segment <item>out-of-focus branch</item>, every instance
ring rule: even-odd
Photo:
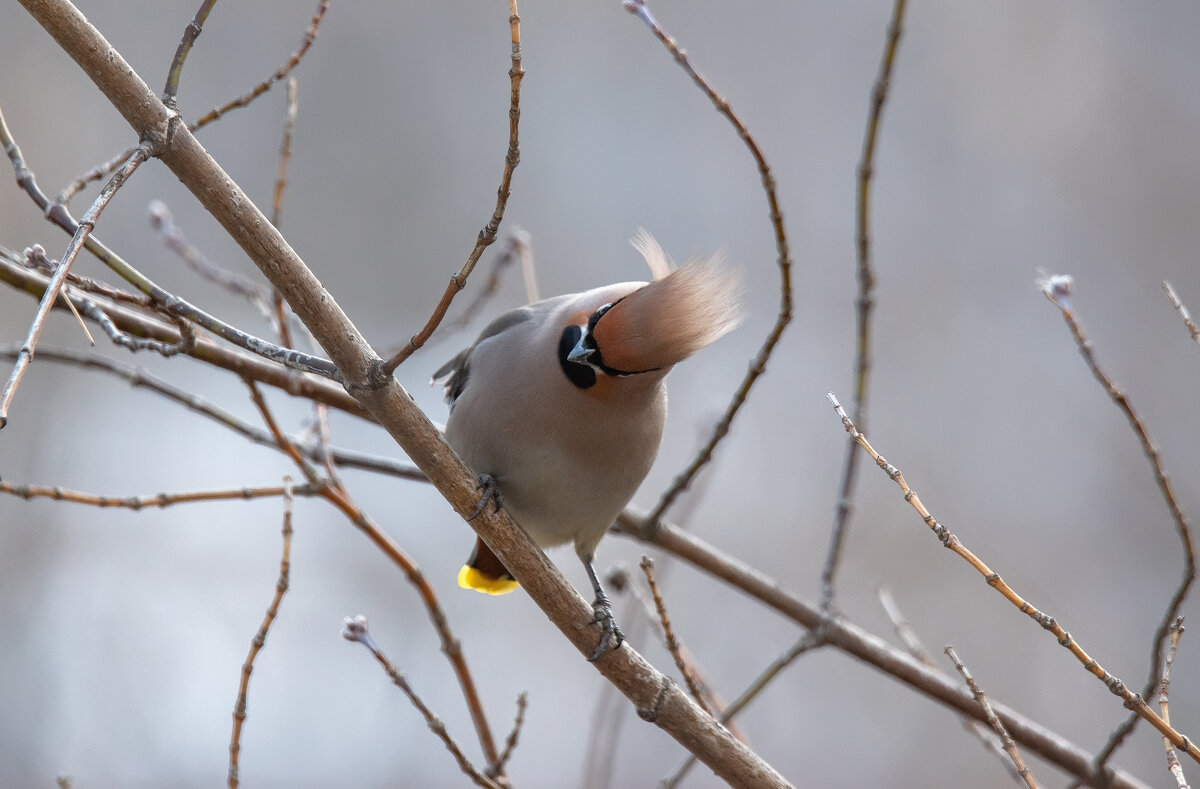
[[[768,205],[771,224],[775,235],[780,279],[780,305],[777,319],[730,402],[723,417],[716,425],[710,438],[690,464],[677,476],[648,516],[652,527],[693,480],[698,472],[711,460],[715,448],[728,433],[733,420],[744,404],[753,385],[765,371],[767,363],[784,330],[791,320],[793,303],[789,244],[772,172],[756,140],[725,98],[720,95],[709,81],[699,73],[677,41],[665,31],[653,16],[644,0],[623,0],[624,8],[642,20],[714,106],[731,124],[750,152],[758,169]]]
[[[506,208],[513,174],[520,160],[519,138],[520,96],[523,75],[521,37],[517,0],[509,0],[511,49],[509,126],[509,139],[496,204],[490,220],[480,231],[475,245],[462,267],[451,279],[424,327],[403,347],[383,365],[383,373],[388,376],[430,338],[441,322],[455,296],[462,290],[484,250],[494,242]]]
[[[856,206],[856,239],[858,296],[856,302],[856,349],[854,369],[855,383],[852,417],[865,431],[871,359],[871,322],[875,277],[871,262],[870,228],[871,192],[875,153],[882,112],[890,88],[892,72],[902,29],[907,0],[895,0],[879,69],[872,91],[870,108],[857,175]],[[821,574],[821,602],[823,610],[831,610],[834,601],[836,577],[846,533],[849,527],[858,473],[859,454],[853,441],[848,439],[844,457],[841,480],[827,555]]]

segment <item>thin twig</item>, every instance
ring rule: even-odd
[[[46,487],[0,481],[0,492],[28,500],[36,498],[46,498],[104,508],[124,508],[136,511],[148,508],[164,508],[178,504],[215,501],[249,500],[286,495],[286,488],[277,486],[168,493],[160,493],[152,495],[120,497],[94,494],[65,489],[60,486]],[[317,486],[305,485],[292,489],[292,496],[313,496],[319,493]]]
[[[245,94],[220,106],[213,109],[188,126],[193,133],[221,117],[233,109],[246,107],[254,100],[268,90],[277,82],[285,77],[296,67],[315,41],[321,23],[328,7],[328,0],[319,0],[318,6],[304,35],[300,47],[276,71]]]
[[[1002,722],[995,714],[983,690],[978,685],[966,666],[959,658],[952,646],[947,645],[944,651],[964,679],[974,698],[984,712],[987,722],[1000,738],[1004,750],[1008,755],[1016,769],[1018,775],[1030,789],[1037,789],[1037,783],[1031,772],[1025,764],[1015,743]]]
[[[94,236],[88,234],[82,245],[117,274],[152,299],[154,303],[166,313],[191,321],[239,347],[291,368],[313,373],[335,380],[340,380],[340,374],[333,362],[298,351],[284,348],[247,333],[205,312],[194,305],[162,288],[110,249]],[[51,203],[39,186],[34,175],[24,161],[0,112],[0,139],[16,173],[18,184],[42,211],[46,219],[68,233],[76,234],[81,226],[62,203]],[[169,136],[166,130],[162,130],[154,145],[164,142]]]
[[[500,185],[497,191],[497,199],[491,219],[480,231],[475,245],[461,269],[452,277],[426,324],[406,345],[386,362],[382,368],[384,375],[390,378],[398,366],[423,345],[438,327],[455,296],[464,288],[469,277],[485,248],[494,242],[506,208],[513,173],[520,160],[519,138],[520,94],[523,75],[521,36],[517,0],[509,0],[511,49],[509,126],[509,138]]]
[[[495,763],[489,766],[486,773],[491,779],[503,774],[506,764],[511,758],[517,745],[520,733],[524,723],[526,710],[528,705],[528,696],[527,692],[522,692],[517,696],[516,711],[513,726],[505,742],[505,746]]]
[[[1200,327],[1193,320],[1187,308],[1179,298],[1170,284],[1170,283],[1164,280],[1162,286],[1169,299],[1180,315],[1192,339],[1198,344],[1200,344]]]
[[[801,636],[797,642],[775,658],[717,718],[722,724],[728,723],[756,699],[785,668],[801,656],[814,649],[823,646],[825,642],[811,631]],[[660,785],[661,789],[672,789],[677,786],[696,762],[696,756],[689,754],[673,773],[664,778]]]
[[[37,343],[53,304],[58,298],[70,269],[83,245],[93,231],[100,215],[117,191],[149,155],[149,144],[143,144],[130,158],[126,164],[112,176],[75,228],[72,238],[49,283],[36,312],[11,374],[0,396],[0,430],[7,424],[9,408],[23,375],[33,359]],[[0,115],[0,125],[7,154],[17,170],[18,183],[22,179],[23,159]]]
[[[1180,615],[1172,624],[1170,628],[1170,643],[1163,667],[1159,689],[1159,700],[1160,712],[1164,721],[1170,723],[1169,710],[1169,691],[1171,670],[1182,634],[1186,631],[1183,625],[1184,618]],[[1164,738],[1168,770],[1175,779],[1179,789],[1190,789],[1175,751],[1170,742]]]
[[[777,319],[733,397],[722,419],[715,427],[711,437],[684,471],[677,475],[648,517],[652,529],[676,499],[690,484],[703,466],[709,462],[717,445],[728,433],[733,420],[745,402],[752,386],[765,371],[767,363],[785,328],[791,320],[793,303],[791,277],[791,261],[787,236],[771,170],[756,140],[725,98],[720,95],[708,80],[699,73],[674,38],[666,33],[653,16],[643,0],[626,0],[623,4],[626,10],[639,17],[718,110],[732,125],[755,160],[767,199],[770,219],[775,236],[780,276],[780,305]]]
[[[855,382],[854,397],[851,412],[855,421],[866,429],[866,421],[871,359],[871,322],[875,281],[870,252],[871,182],[874,172],[874,160],[882,112],[891,84],[891,76],[901,34],[907,0],[895,0],[880,65],[872,91],[870,108],[857,175],[856,212],[856,233],[857,273]],[[834,604],[836,576],[855,498],[859,455],[852,440],[848,440],[845,452],[836,508],[826,559],[821,574],[820,600],[823,611],[830,612]]]
[[[265,614],[259,629],[254,637],[247,657],[242,667],[237,698],[233,713],[233,725],[230,743],[230,757],[227,782],[230,789],[236,789],[239,782],[240,739],[247,712],[248,688],[256,657],[264,646],[270,628],[277,615],[282,600],[289,586],[290,568],[290,552],[293,533],[292,520],[293,490],[290,477],[284,476],[284,505],[282,531],[282,548],[279,574],[273,598]]]
[[[180,334],[180,341],[173,343],[152,339],[133,337],[117,328],[112,319],[94,302],[88,299],[83,299],[78,310],[99,325],[113,344],[127,349],[133,352],[148,350],[156,352],[167,359],[182,353],[189,354],[195,349],[196,335],[190,324],[180,318],[168,316],[176,326]]]
[[[402,674],[394,667],[372,639],[367,628],[367,620],[362,616],[344,618],[342,635],[346,640],[362,644],[371,652],[383,668],[393,683],[403,692],[422,715],[430,729],[439,737],[455,759],[463,773],[479,786],[491,789],[500,789],[499,785],[490,778],[481,773],[473,766],[448,732],[444,724],[424,703],[415,693]]]
[[[273,74],[246,94],[212,110],[188,126],[193,132],[218,119],[231,110],[245,106],[268,90],[273,84],[293,70],[315,40],[316,35],[328,5],[328,0],[320,0],[318,8],[304,36],[300,49],[295,53]],[[65,205],[90,182],[102,178],[122,165],[137,147],[129,147],[104,163],[79,176],[58,195],[57,202]],[[177,87],[178,74],[175,74],[176,88],[167,88],[173,98]],[[175,71],[173,60],[171,74]],[[196,29],[195,35],[199,35],[200,30]],[[181,58],[178,51],[175,58]]]
[[[142,294],[128,292],[101,281],[81,276],[71,271],[67,277],[67,283],[75,289],[99,295],[116,302],[134,305],[140,308],[151,310],[157,309],[150,298]],[[39,244],[34,244],[24,250],[21,256],[0,246],[0,255],[14,262],[18,262],[29,268],[52,276],[57,269],[58,263],[48,257],[44,248]],[[68,298],[67,302],[74,308],[74,298]],[[163,317],[167,317],[166,313],[159,312]]]
[[[289,165],[292,153],[292,143],[295,124],[298,112],[298,86],[295,77],[290,77],[286,86],[286,104],[277,175],[273,197],[273,204],[271,220],[273,225],[280,228],[282,213],[282,204],[287,185]]]
[[[67,205],[73,197],[85,188],[88,183],[102,179],[121,167],[136,150],[138,146],[134,145],[128,147],[107,161],[94,167],[78,177],[64,188],[56,198],[55,202]]]
[[[639,565],[644,573],[652,595],[658,617],[664,632],[667,647],[691,695],[704,712],[712,716],[712,711],[707,704],[690,667],[681,654],[681,646],[676,637],[664,602],[655,579],[652,560],[644,554]]]
[[[1184,552],[1184,567],[1180,582],[1170,599],[1153,637],[1149,675],[1141,693],[1142,698],[1148,697],[1157,685],[1164,641],[1172,623],[1176,618],[1196,576],[1196,556],[1188,519],[1178,502],[1158,451],[1146,427],[1126,395],[1098,364],[1092,344],[1086,336],[1071,304],[1074,280],[1068,275],[1050,275],[1039,280],[1039,285],[1045,297],[1060,310],[1082,357],[1095,378],[1124,415],[1135,434],[1150,465],[1156,482],[1169,511]],[[1123,742],[1136,725],[1138,710],[1134,711],[1112,734],[1098,756],[1097,767],[1102,769],[1111,755]]]
[[[293,461],[311,483],[321,484],[322,496],[340,511],[400,568],[421,597],[457,679],[476,730],[485,758],[490,765],[497,761],[498,753],[475,684],[459,642],[450,629],[449,622],[432,586],[418,564],[359,507],[338,480],[321,480],[313,467],[282,432],[254,381],[246,380],[252,399],[268,428],[281,448]]]
[[[965,560],[996,590],[1017,608],[1054,636],[1058,643],[1072,653],[1088,672],[1097,678],[1115,695],[1122,699],[1126,707],[1149,722],[1178,748],[1200,762],[1200,750],[1190,745],[1189,739],[1166,723],[1148,706],[1143,697],[1130,691],[1123,681],[1108,672],[1051,616],[1039,610],[1013,590],[996,572],[963,545],[959,538],[933,517],[921,502],[915,491],[910,488],[901,471],[876,452],[862,433],[858,431],[833,393],[828,392],[827,396],[842,422],[844,428],[871,457],[878,466],[900,487],[905,499],[916,511],[942,544]]]
[[[216,422],[256,444],[282,451],[270,433],[255,427],[200,397],[170,384],[145,370],[96,354],[87,354],[53,348],[41,348],[39,352],[39,359],[44,362],[53,362],[98,370],[125,380],[134,388],[145,388]],[[331,448],[328,453],[339,467],[365,470],[414,481],[427,482],[428,478],[415,467],[388,458],[341,448]],[[317,462],[323,462],[325,451],[320,447],[289,437],[289,441],[306,457]],[[11,360],[16,358],[17,347],[0,345],[0,359]]]
[[[202,31],[203,25],[217,0],[202,0],[201,4],[195,15],[185,28],[178,46],[169,68],[164,89],[161,97],[164,104],[173,110],[177,105],[177,99],[178,87],[185,61],[192,47]]]
[[[911,624],[905,617],[889,591],[881,586],[877,591],[880,602],[893,626],[894,631],[910,654],[929,668],[940,672],[940,668],[929,653]],[[1015,768],[993,732],[983,722],[961,715],[960,719],[964,728],[970,733],[1010,771],[1014,779],[1021,780]]]

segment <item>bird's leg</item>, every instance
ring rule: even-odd
[[[490,474],[479,474],[477,481],[477,490],[481,491],[481,496],[473,513],[467,520],[472,521],[482,513],[489,500],[494,501],[494,511],[498,512],[503,505],[503,497],[495,477]]]
[[[589,662],[594,662],[606,652],[612,649],[618,649],[624,641],[624,635],[617,624],[612,612],[610,600],[602,588],[590,558],[583,560],[596,597],[593,602],[593,622],[599,624],[602,629],[601,638],[593,654],[588,658]]]

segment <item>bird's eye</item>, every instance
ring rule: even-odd
[[[578,388],[586,389],[596,385],[596,372],[590,365],[570,361],[568,357],[582,336],[583,332],[581,326],[571,325],[566,328],[561,335],[557,354],[560,365],[568,380]]]

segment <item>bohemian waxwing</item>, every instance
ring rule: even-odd
[[[493,495],[542,549],[571,542],[586,568],[595,593],[594,620],[604,629],[592,661],[623,639],[592,564],[597,544],[646,476],[658,451],[667,409],[666,376],[671,367],[734,328],[741,319],[739,273],[725,266],[720,256],[694,260],[676,269],[657,242],[642,229],[631,242],[650,266],[655,281],[622,283],[547,299],[504,313],[487,326],[473,345],[458,354],[434,374],[434,382],[443,383],[450,408],[445,434],[448,442],[480,477],[481,499],[476,516]],[[480,539],[458,577],[459,586],[494,595],[513,591],[518,582]]]

